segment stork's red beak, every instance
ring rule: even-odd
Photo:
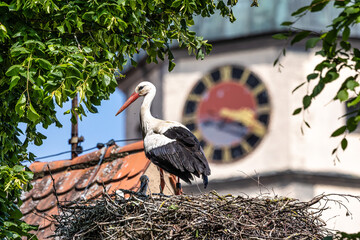
[[[139,94],[135,92],[127,99],[127,100],[116,114],[115,116],[117,116],[119,114],[125,109],[138,98],[139,98]]]

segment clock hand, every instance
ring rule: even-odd
[[[255,116],[255,112],[251,109],[247,108],[243,108],[235,110],[234,110],[227,108],[222,108],[219,113],[220,117],[225,117],[233,120],[234,121],[238,122],[251,129],[253,133],[259,136],[264,136],[266,130],[263,124],[256,119]]]
[[[235,127],[237,128],[235,129],[231,129],[227,127],[230,125],[223,124],[225,125],[218,127],[221,128],[221,131],[225,132],[231,135],[242,138],[247,132],[247,130],[243,125]]]
[[[215,127],[221,131],[237,137],[242,137],[246,134],[247,130],[244,127],[244,125],[238,122],[237,123],[229,119],[226,119],[218,114],[218,112],[210,109],[207,112],[207,114],[208,118],[201,122],[205,126],[211,126]],[[241,124],[240,126],[232,127],[234,128],[229,127],[229,123]]]

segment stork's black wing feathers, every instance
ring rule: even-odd
[[[178,162],[180,158],[185,158],[183,152],[178,149],[176,142],[170,143],[161,147],[156,148],[146,152],[146,156],[155,164],[166,171],[179,177],[187,183],[192,183],[189,181],[193,179],[191,172],[186,170],[188,168],[192,168],[189,166],[184,166],[182,162]]]
[[[185,146],[190,148],[194,148],[194,150],[196,150],[200,149],[200,144],[197,138],[188,130],[182,127],[173,127],[171,128],[170,128],[165,132],[164,133],[165,136],[171,139],[173,139]]]
[[[180,177],[184,181],[189,183],[193,179],[192,174],[198,177],[202,176],[203,178],[205,188],[207,184],[207,176],[210,175],[210,169],[206,158],[196,137],[188,130],[182,127],[174,127],[167,130],[163,135],[175,141],[169,143],[163,146],[153,149],[146,153],[147,157],[153,161],[154,163],[168,172]]]
[[[176,141],[181,147],[181,149],[186,149],[191,156],[193,156],[189,159],[187,160],[192,160],[193,164],[194,167],[198,174],[201,174],[210,175],[210,170],[207,159],[206,158],[198,140],[191,131],[188,130],[182,127],[172,127],[174,128],[170,128],[163,134],[168,138],[176,140]],[[192,168],[187,170],[192,171]],[[196,176],[197,174],[193,172]]]

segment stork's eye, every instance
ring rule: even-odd
[[[141,91],[144,87],[145,86],[140,86],[138,90]]]

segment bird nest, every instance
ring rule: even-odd
[[[55,234],[60,239],[198,239],[322,239],[330,233],[321,217],[324,208],[319,208],[318,203],[322,200],[327,199],[328,195],[320,195],[307,202],[303,202],[290,198],[280,198],[237,196],[230,195],[222,196],[213,191],[208,194],[194,196],[188,195],[173,196],[153,195],[149,197],[126,190],[121,190],[131,197],[124,198],[122,194],[115,194],[109,195],[104,193],[102,198],[86,202],[69,204],[61,206],[62,213],[58,216],[54,216],[57,222]]]

